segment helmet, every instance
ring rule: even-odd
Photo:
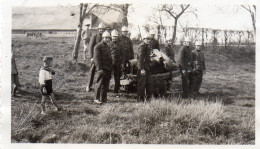
[[[156,32],[154,30],[150,31],[151,36],[153,33],[155,36]]]
[[[105,25],[102,23],[101,22],[98,26],[98,29],[105,29]]]
[[[186,42],[191,42],[191,41],[190,37],[185,37],[183,41]]]
[[[111,37],[111,36],[109,32],[105,31],[102,35],[102,38],[107,37]]]
[[[114,29],[111,33],[112,36],[118,36],[118,32]]]
[[[199,40],[195,42],[195,46],[201,46],[202,45],[202,41]]]
[[[144,33],[143,39],[151,39],[151,35],[147,33],[145,35]]]
[[[123,26],[121,30],[123,32],[128,32],[128,28],[125,26]]]
[[[171,41],[172,39],[173,38],[167,37],[166,36],[166,41]]]

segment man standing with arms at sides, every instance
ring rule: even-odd
[[[175,59],[174,58],[175,54],[173,48],[171,46],[171,40],[172,42],[171,38],[167,38],[166,41],[166,43],[163,51],[175,64]]]
[[[146,101],[150,101],[153,91],[153,83],[151,79],[150,65],[151,61],[150,56],[150,50],[149,46],[148,46],[151,40],[151,36],[148,34],[147,33],[144,37],[143,42],[139,45],[138,49],[137,58],[137,96],[137,101],[145,101],[146,98]],[[146,92],[146,96],[145,94]]]
[[[94,80],[95,72],[96,68],[94,64],[93,53],[94,55],[94,49],[95,45],[102,41],[102,35],[105,30],[105,27],[101,22],[98,27],[98,33],[96,35],[92,36],[90,41],[89,48],[89,53],[91,65],[90,72],[89,70],[90,78],[88,84],[86,88],[86,91],[89,92],[92,90],[93,80]]]
[[[152,30],[150,33],[151,37],[151,41],[149,45],[149,47],[153,50],[154,49],[158,49],[160,52],[159,42],[155,39],[155,35],[156,35],[155,31]]]
[[[90,24],[88,22],[87,24],[86,22],[85,27],[82,32],[81,36],[83,41],[84,47],[84,60],[86,60],[86,59],[87,55],[86,57],[88,46],[88,45],[90,41],[91,34],[89,28]]]
[[[193,49],[191,53],[191,57],[193,68],[194,74],[195,76],[193,78],[195,82],[194,85],[194,90],[195,94],[199,94],[199,90],[202,82],[203,74],[204,73],[206,72],[206,68],[205,64],[204,53],[201,51],[202,47],[202,42],[200,41],[196,41],[195,45],[195,49],[194,50]]]
[[[132,59],[134,59],[134,54],[132,41],[131,40],[128,36],[128,30],[126,26],[123,26],[121,32],[122,30],[122,36],[120,40],[123,46],[123,48],[125,55],[125,62],[123,63],[124,67],[123,69],[125,68],[128,61]],[[126,75],[126,72],[124,72],[124,75]]]
[[[189,46],[190,46],[191,40],[187,37],[186,37],[183,42],[183,45],[179,50],[177,61],[178,64],[180,68],[182,79],[182,92],[183,90],[182,98],[187,98],[189,94],[193,92],[193,89],[189,87],[193,86],[194,85],[190,85],[192,68],[191,61],[191,50]]]
[[[119,42],[118,33],[116,30],[113,30],[112,33],[112,40],[109,44],[111,53],[113,67],[114,75],[115,84],[114,89],[114,93],[118,93],[119,91],[120,85],[121,69],[121,65],[125,63],[125,58],[124,54],[125,54],[122,47],[123,47],[121,43]]]
[[[110,48],[108,44],[109,43],[111,39],[111,35],[107,31],[102,34],[102,41],[95,46],[94,51],[94,57],[93,55],[95,65],[97,70],[97,75],[95,87],[95,98],[94,102],[98,104],[103,104],[101,103],[107,102],[107,94],[109,87],[109,82],[111,78],[112,66],[112,60],[110,50]]]

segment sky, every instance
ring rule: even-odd
[[[204,0],[200,0],[200,3],[192,3],[191,6],[197,9],[196,13],[198,18],[191,14],[187,14],[179,19],[180,23],[184,25],[188,24],[189,26],[194,27],[210,28],[219,29],[246,30],[251,30],[253,29],[250,16],[248,12],[240,7],[231,3],[225,3],[225,5],[222,3],[215,3],[216,1],[212,3],[211,1],[209,5],[209,0],[205,4]],[[148,22],[148,18],[152,16],[152,8],[156,7],[158,4],[151,1],[142,0],[138,0],[133,3],[132,7],[134,11],[130,11],[128,19],[131,24],[133,24],[135,30],[138,30],[139,25],[142,31],[144,25],[152,22]],[[62,5],[66,6],[75,5],[79,5],[80,2],[86,2],[89,0],[80,1],[82,0],[36,0],[12,0],[12,6],[25,6],[30,7],[35,6],[55,6]],[[168,26],[173,26],[173,19],[165,19],[164,24]],[[114,1],[108,0],[95,0],[95,2],[110,3]],[[185,2],[185,0],[179,1],[177,0],[176,3]],[[119,0],[118,2],[127,2],[125,1]],[[166,0],[165,3],[170,3]],[[225,1],[230,2],[230,0]]]

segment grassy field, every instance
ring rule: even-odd
[[[11,139],[13,143],[103,143],[108,144],[112,143],[141,144],[255,144],[255,66],[254,55],[250,57],[238,60],[239,56],[234,59],[231,54],[220,54],[217,52],[205,51],[207,71],[204,77],[201,92],[202,94],[195,98],[183,100],[178,97],[171,94],[167,97],[163,98],[154,99],[149,103],[137,103],[135,93],[121,94],[120,98],[116,98],[111,91],[108,94],[108,103],[101,105],[94,105],[93,100],[94,92],[86,93],[85,88],[87,82],[89,66],[89,61],[83,61],[82,48],[81,48],[78,65],[73,65],[68,61],[70,60],[74,42],[72,38],[59,38],[31,39],[18,37],[14,37],[15,47],[18,51],[16,53],[16,61],[20,73],[19,76],[22,85],[20,93],[24,96],[17,98],[12,98],[11,105],[12,103],[12,130]],[[61,113],[54,112],[54,107],[48,101],[47,109],[48,111],[46,116],[40,115],[40,102],[41,98],[38,81],[38,74],[39,70],[42,65],[42,59],[44,55],[52,55],[54,58],[54,68],[57,72],[54,78],[54,90],[58,103],[65,110]],[[110,89],[112,91],[113,83],[112,79]]]

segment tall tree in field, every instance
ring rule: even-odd
[[[77,30],[77,34],[75,43],[72,55],[72,60],[73,60],[77,61],[79,48],[81,39],[82,25],[83,22],[86,17],[94,8],[98,6],[99,5],[95,4],[89,7],[89,6],[90,5],[81,3],[80,6],[80,10],[79,21]]]
[[[163,11],[164,12],[174,20],[174,26],[173,30],[172,43],[174,43],[176,39],[177,29],[178,21],[181,16],[185,13],[192,13],[196,15],[195,13],[196,9],[194,9],[190,8],[190,4],[186,5],[182,4],[181,5],[173,4],[166,4],[159,6],[160,11]]]
[[[256,22],[256,5],[241,5],[241,7],[248,11],[250,14],[251,18],[254,31],[255,34],[256,32],[256,28],[255,24]]]

